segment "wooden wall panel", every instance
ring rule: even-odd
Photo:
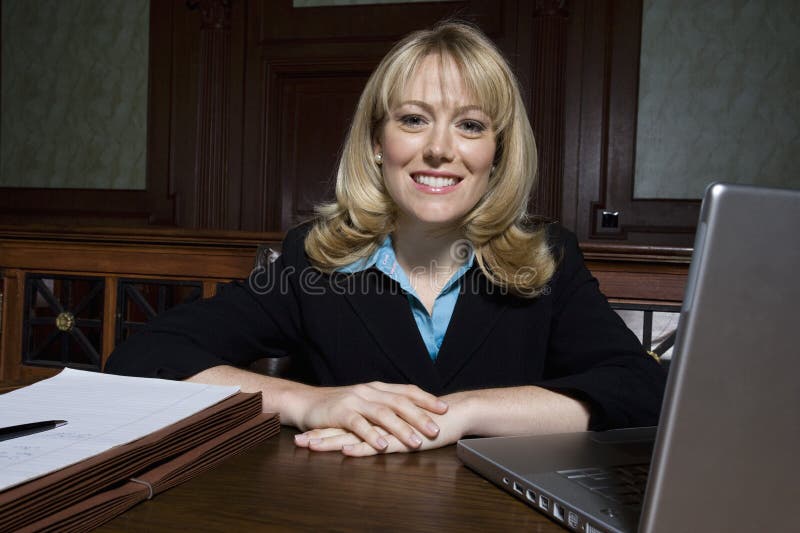
[[[533,211],[560,220],[585,242],[630,243],[685,247],[691,245],[699,202],[632,199],[642,1],[612,0],[463,1],[381,5],[293,8],[291,0],[168,0],[151,3],[150,78],[147,191],[0,189],[0,223],[24,224],[45,222],[123,226],[174,225],[179,227],[280,232],[310,214],[313,204],[330,196],[330,183],[356,98],[369,73],[397,39],[411,31],[453,16],[476,22],[500,47],[520,79],[539,147],[539,182],[533,198]],[[620,211],[619,228],[603,228],[599,223],[602,210]]]
[[[175,222],[174,191],[170,185],[169,151],[170,147],[172,72],[172,24],[175,4],[171,2],[152,2],[150,15],[148,116],[147,135],[147,166],[146,189],[142,191],[124,190],[21,188],[0,188],[0,224],[26,224],[48,222],[67,224],[94,224],[127,226],[136,225],[170,225]]]
[[[285,228],[313,215],[313,208],[319,201],[333,199],[336,167],[346,131],[361,91],[370,72],[356,64],[344,65],[327,77],[323,68],[319,68],[313,77],[298,77],[287,72],[274,81],[274,94],[278,95],[277,107],[271,108],[269,131],[276,134],[275,153],[268,153],[277,171],[275,175],[280,176],[282,190],[281,227]]]
[[[259,42],[263,45],[279,43],[287,44],[316,41],[322,54],[327,47],[330,53],[336,53],[336,45],[340,44],[373,42],[380,43],[392,42],[412,31],[424,28],[446,18],[457,17],[473,20],[491,33],[497,32],[497,15],[504,2],[485,2],[465,0],[449,2],[411,3],[401,3],[381,5],[359,5],[304,8],[292,8],[292,0],[255,0],[264,16],[259,17]],[[362,49],[362,54],[370,51]]]
[[[455,14],[476,22],[513,58],[517,43],[517,2],[459,2],[365,6],[346,6],[294,9],[289,1],[268,2],[262,0],[248,4],[247,23],[248,28],[243,134],[241,229],[257,231],[284,231],[298,221],[310,216],[315,204],[331,196],[338,155],[359,95],[370,73],[396,40],[411,31],[426,27]]]
[[[198,5],[201,15],[199,61],[198,106],[198,126],[195,153],[194,183],[196,203],[194,227],[221,229],[237,223],[236,219],[232,220],[229,205],[230,198],[236,196],[236,189],[232,185],[229,164],[231,157],[230,135],[231,131],[230,111],[232,87],[231,72],[231,32],[231,5],[227,2],[212,0],[201,0]]]
[[[112,225],[172,225],[195,229],[283,230],[311,213],[312,205],[330,195],[330,182],[357,96],[373,68],[397,39],[410,32],[452,17],[473,21],[495,41],[511,63],[522,84],[523,97],[530,109],[540,148],[541,171],[535,210],[557,219],[560,208],[563,114],[563,57],[565,48],[566,0],[484,2],[476,0],[449,2],[307,8],[293,8],[290,0],[175,0],[151,3],[151,81],[147,191],[12,190],[0,196],[0,223],[49,222]]]
[[[568,28],[567,74],[564,147],[565,155],[562,205],[565,223],[576,231],[580,240],[589,241],[683,247],[692,246],[700,201],[664,200],[638,200],[633,198],[642,5],[640,1],[618,0],[599,0],[592,2],[572,2]],[[606,228],[600,223],[603,211],[619,212],[618,227]]]
[[[566,0],[540,0],[534,3],[532,40],[529,44],[532,56],[531,118],[539,156],[538,183],[533,195],[532,212],[557,220],[561,218],[561,197],[564,156],[563,150],[565,91],[565,76],[568,20],[569,12],[566,7]]]
[[[175,222],[178,227],[191,228],[196,226],[198,217],[195,185],[196,146],[198,135],[198,85],[200,67],[198,59],[200,46],[200,16],[196,9],[190,9],[183,1],[173,0],[175,5],[172,29],[174,67],[171,91],[172,96],[171,109],[173,121],[168,140],[170,165],[169,174],[175,197],[176,209]]]

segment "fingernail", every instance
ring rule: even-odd
[[[417,445],[421,445],[422,444],[422,440],[421,439],[418,435],[414,434],[412,434],[410,438],[412,442],[413,442]]]
[[[437,434],[439,433],[440,429],[436,424],[432,422],[428,422],[425,427],[431,432]]]
[[[309,439],[309,444],[314,445],[316,445],[322,443],[322,439],[320,438]]]
[[[383,449],[387,448],[388,447],[388,443],[383,437],[379,437],[377,440],[377,442],[380,448]]]
[[[437,403],[437,407],[440,409],[446,409],[448,408],[448,404],[445,402],[441,400],[438,400]]]
[[[298,434],[294,436],[295,443],[298,444],[307,444],[308,440],[308,437],[304,434]]]
[[[353,445],[351,444],[346,444],[342,446],[342,451],[352,451],[353,449]]]

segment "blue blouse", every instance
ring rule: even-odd
[[[349,273],[356,273],[374,267],[385,275],[398,283],[407,296],[413,316],[431,359],[435,360],[437,356],[455,307],[459,292],[461,278],[472,266],[474,262],[474,251],[470,250],[468,259],[454,274],[448,281],[435,299],[431,315],[427,310],[417,295],[406,274],[397,261],[390,236],[387,236],[381,245],[370,257],[340,268],[338,272]]]

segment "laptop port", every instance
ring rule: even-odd
[[[507,477],[503,477],[502,480],[502,482],[506,485],[510,484],[509,483],[509,479]]]
[[[578,529],[580,524],[580,520],[577,514],[569,510],[568,515],[568,524],[571,528],[576,529]]]
[[[532,490],[528,489],[527,489],[525,493],[526,499],[531,502],[535,505],[537,500],[537,496],[536,495]]]
[[[559,503],[554,502],[553,505],[553,514],[555,518],[561,521],[564,521],[565,511],[563,507],[558,504]]]
[[[544,510],[548,510],[549,508],[549,498],[543,495],[539,495],[539,507]]]
[[[520,484],[515,481],[514,481],[512,486],[514,491],[520,494],[522,494],[524,493],[524,489],[523,488]]]

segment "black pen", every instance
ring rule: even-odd
[[[36,433],[56,428],[67,424],[67,422],[63,420],[53,420],[49,421],[46,421],[22,424],[18,425],[0,428],[0,441],[11,439]]]

